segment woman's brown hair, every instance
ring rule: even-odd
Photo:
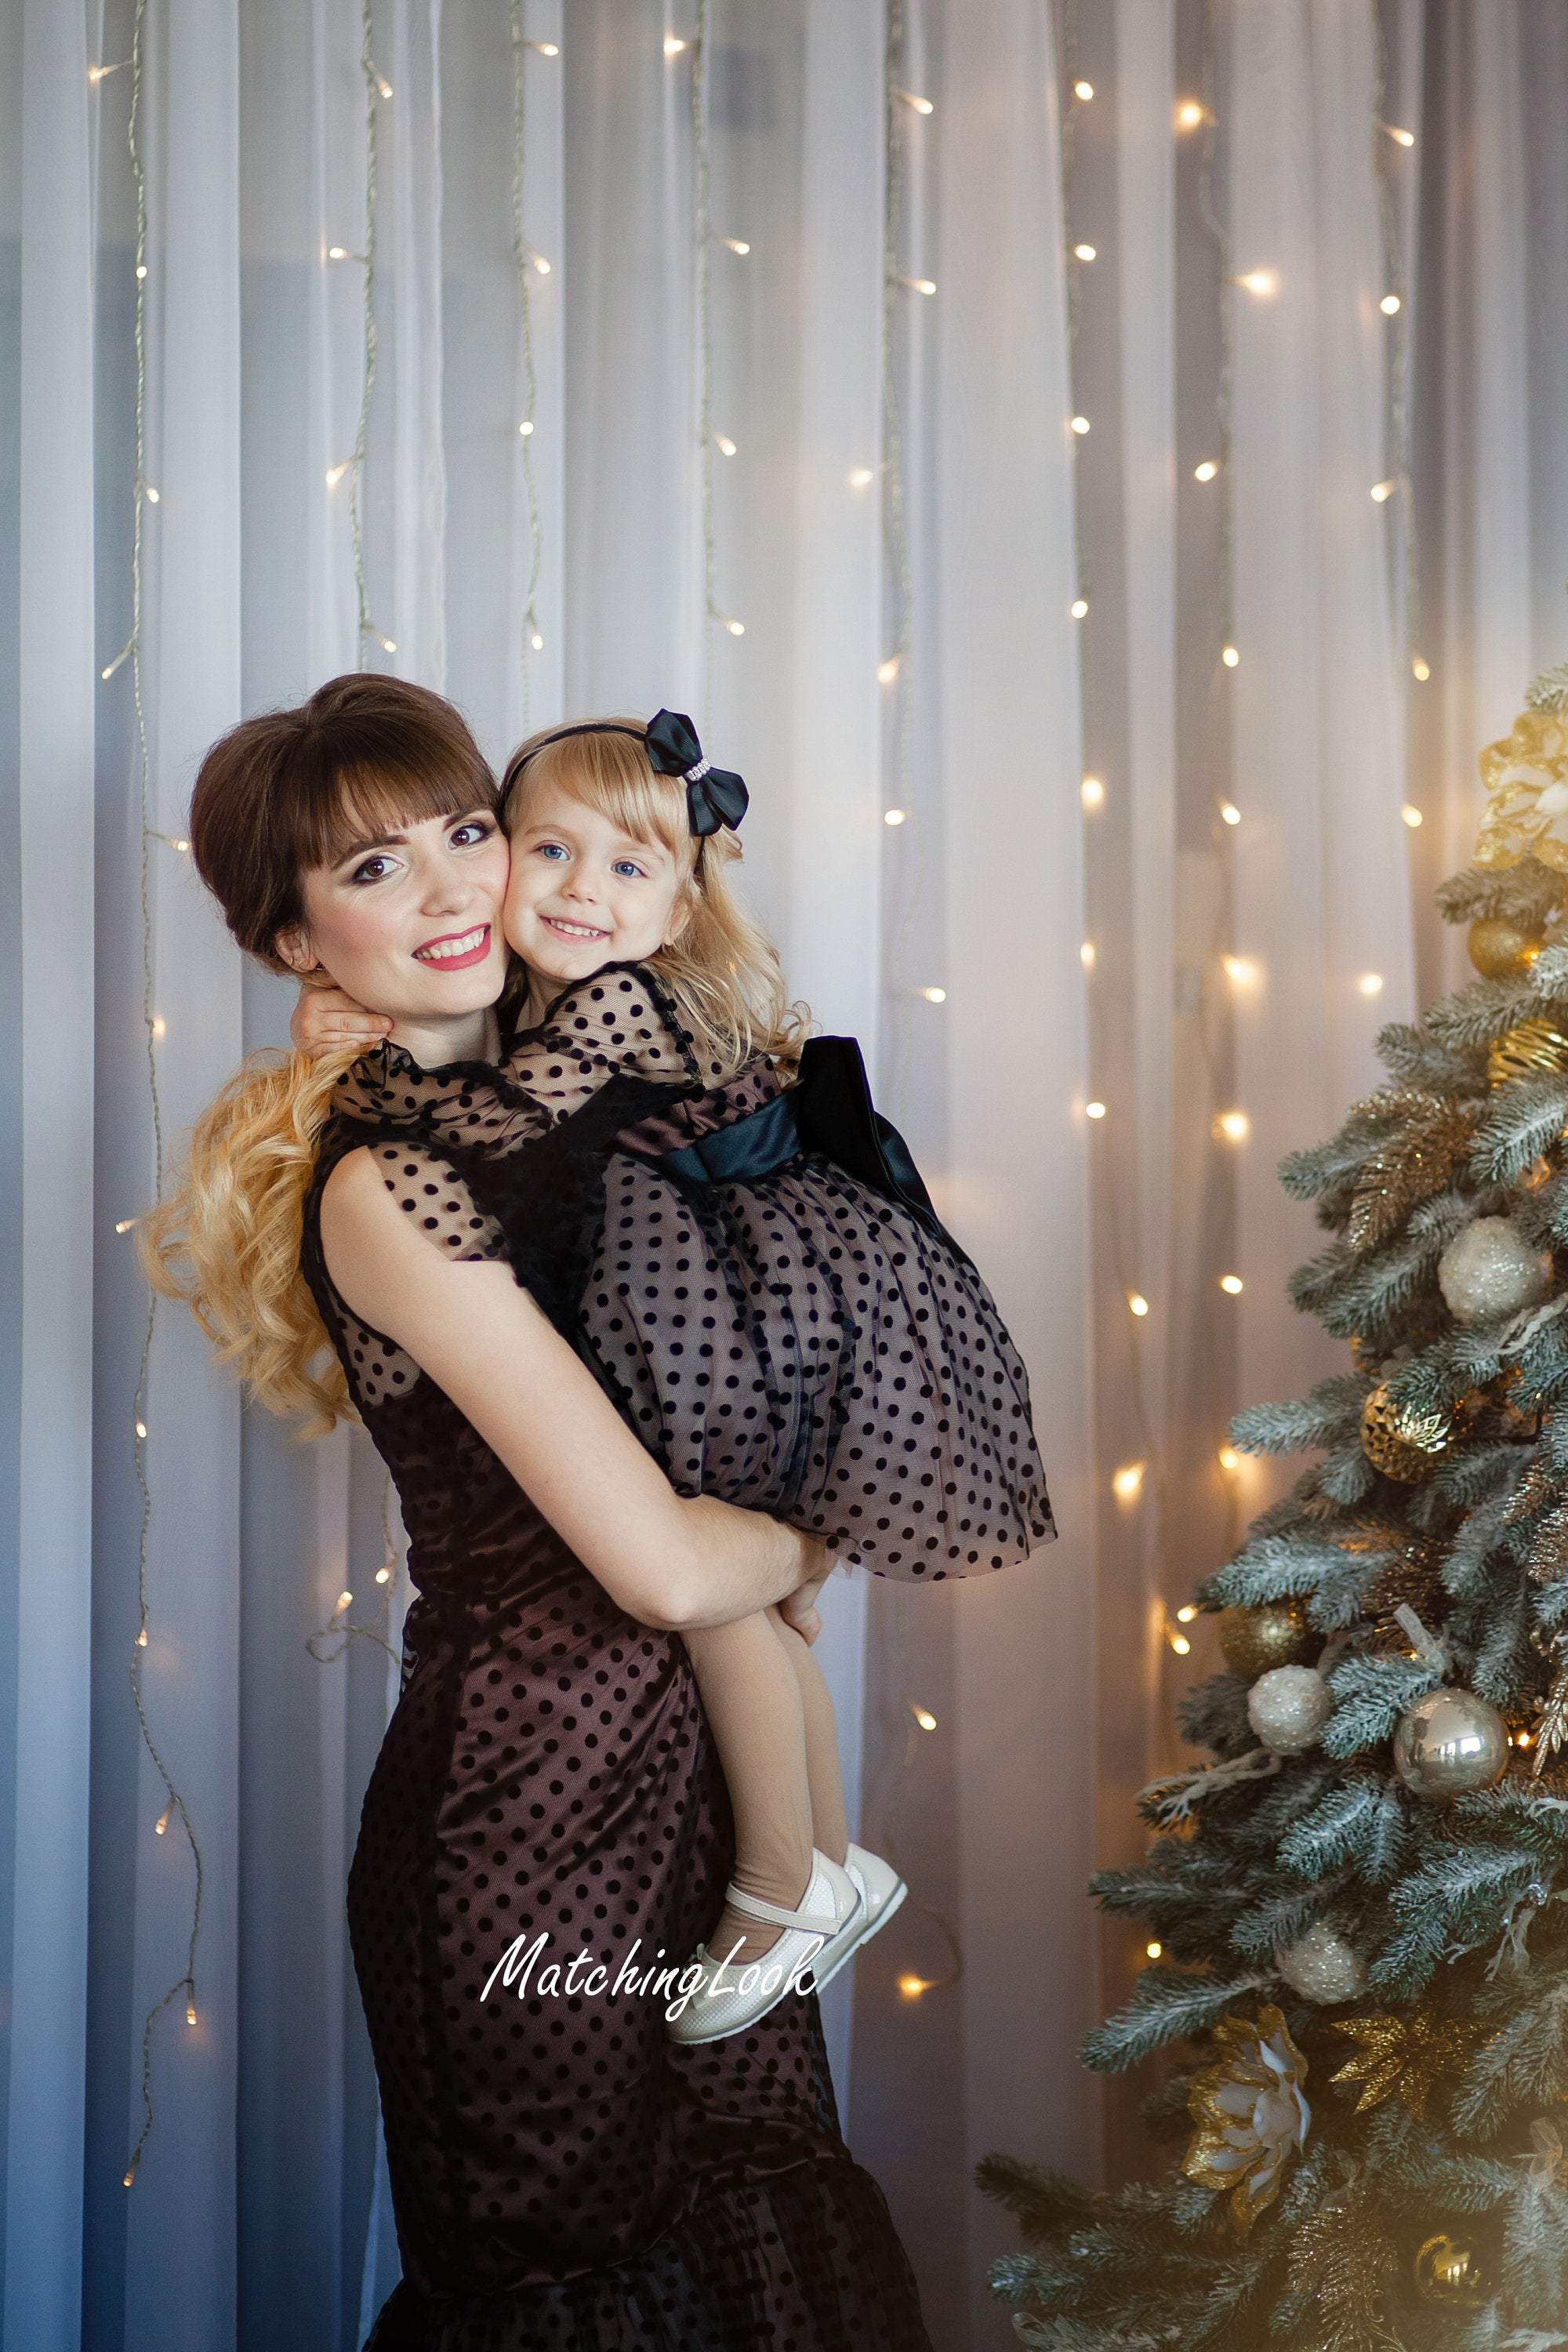
[[[384,826],[498,805],[497,783],[459,712],[431,691],[385,675],[354,674],[330,680],[301,706],[247,719],[211,748],[198,772],[188,826],[194,861],[241,947],[276,971],[289,970],[276,950],[279,932],[302,919],[301,877]],[[184,1182],[140,1222],[137,1239],[148,1277],[163,1295],[183,1298],[254,1395],[275,1412],[305,1415],[307,1435],[352,1414],[343,1376],[300,1270],[303,1210],[339,1077],[359,1048],[323,1057],[267,1052],[252,1055],[193,1128]]]

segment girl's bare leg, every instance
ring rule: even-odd
[[[812,1794],[801,1680],[767,1613],[759,1612],[721,1626],[690,1630],[684,1636],[730,1792],[736,1833],[735,1885],[751,1895],[790,1908],[800,1907],[811,1880],[813,1843]],[[710,1958],[731,1960],[738,1969],[763,1957],[783,1931],[726,1906],[706,1944]]]

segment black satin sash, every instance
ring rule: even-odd
[[[803,1150],[818,1150],[860,1181],[906,1206],[929,1231],[967,1257],[941,1223],[907,1146],[896,1129],[874,1108],[859,1043],[853,1037],[815,1036],[804,1044],[797,1082],[759,1109],[688,1145],[660,1155],[662,1163],[692,1182],[746,1181],[772,1172]]]

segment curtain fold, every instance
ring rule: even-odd
[[[943,2347],[1000,2346],[984,2271],[1012,2232],[972,2180],[993,2147],[1094,2176],[1142,2158],[1132,2105],[1078,2069],[1079,2032],[1131,1987],[1143,1952],[1083,1898],[1089,1867],[1140,1851],[1135,1790],[1171,1757],[1183,1659],[1173,1612],[1266,1498],[1266,1470],[1220,1462],[1228,1414],[1343,1365],[1282,1298],[1313,1234],[1275,1171],[1377,1080],[1375,1031],[1463,974],[1429,895],[1472,843],[1479,744],[1507,728],[1531,669],[1568,653],[1568,251],[1561,236],[1568,27],[1554,0],[1065,0],[1047,13],[1016,0],[710,0],[701,20],[637,0],[371,1],[368,89],[360,10],[305,0],[25,0],[0,20],[0,498],[14,552],[0,589],[4,950],[18,1019],[0,1053],[0,1145],[16,1202],[1,1283],[4,1759],[5,2339],[49,2351],[358,2346],[398,2273],[374,2088],[342,1911],[360,1799],[395,1695],[406,1574],[380,1466],[357,1431],[305,1450],[239,1401],[187,1316],[162,1308],[135,1438],[146,1297],[126,1231],[155,1182],[150,1045],[165,1158],[244,1050],[283,1039],[291,989],[239,963],[179,846],[199,755],[225,728],[363,660],[449,690],[498,763],[527,728],[603,710],[689,709],[715,758],[749,776],[744,883],[822,1027],[862,1038],[877,1091],[1021,1340],[1062,1539],[1036,1564],[921,1595],[836,1577],[824,1636],[858,1835],[898,1854],[912,1899],[824,2006],[852,2147],[885,2185]],[[150,826],[128,642],[136,483],[136,195],[126,137],[138,20],[148,216],[141,664]],[[194,2026],[184,2021],[194,1857],[130,1698],[135,1656],[151,1736],[186,1804],[204,1862]],[[374,108],[376,374],[361,435],[370,110]],[[130,2192],[121,2179],[142,2128],[142,2021],[152,2018],[153,2127]],[[148,1647],[139,1652],[140,1446],[149,1482]],[[358,474],[364,619],[349,518]],[[143,1005],[142,855],[153,989]]]

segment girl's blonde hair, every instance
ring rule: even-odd
[[[647,959],[670,987],[704,1063],[716,1065],[720,1078],[733,1076],[756,1053],[768,1055],[785,1077],[794,1076],[812,1018],[808,1005],[788,999],[779,952],[739,901],[726,870],[742,857],[742,843],[729,826],[700,838],[691,834],[685,782],[654,770],[642,741],[643,721],[615,715],[592,723],[596,730],[550,741],[556,729],[540,730],[516,748],[503,775],[500,806],[503,821],[513,836],[526,828],[534,793],[552,786],[595,811],[633,839],[663,846],[674,859],[689,919],[676,941]]]
[[[383,674],[354,673],[329,681],[300,707],[249,719],[212,746],[198,772],[188,826],[194,864],[219,902],[236,942],[274,971],[289,970],[278,950],[278,933],[301,920],[303,874],[337,857],[377,826],[496,807],[497,782],[459,712],[434,692]],[[300,1268],[304,1208],[339,1076],[359,1055],[356,1047],[325,1057],[258,1054],[243,1065],[193,1128],[184,1182],[138,1223],[142,1263],[157,1291],[189,1303],[205,1330],[259,1402],[280,1415],[304,1415],[300,1436],[318,1435],[353,1413],[343,1374]]]

